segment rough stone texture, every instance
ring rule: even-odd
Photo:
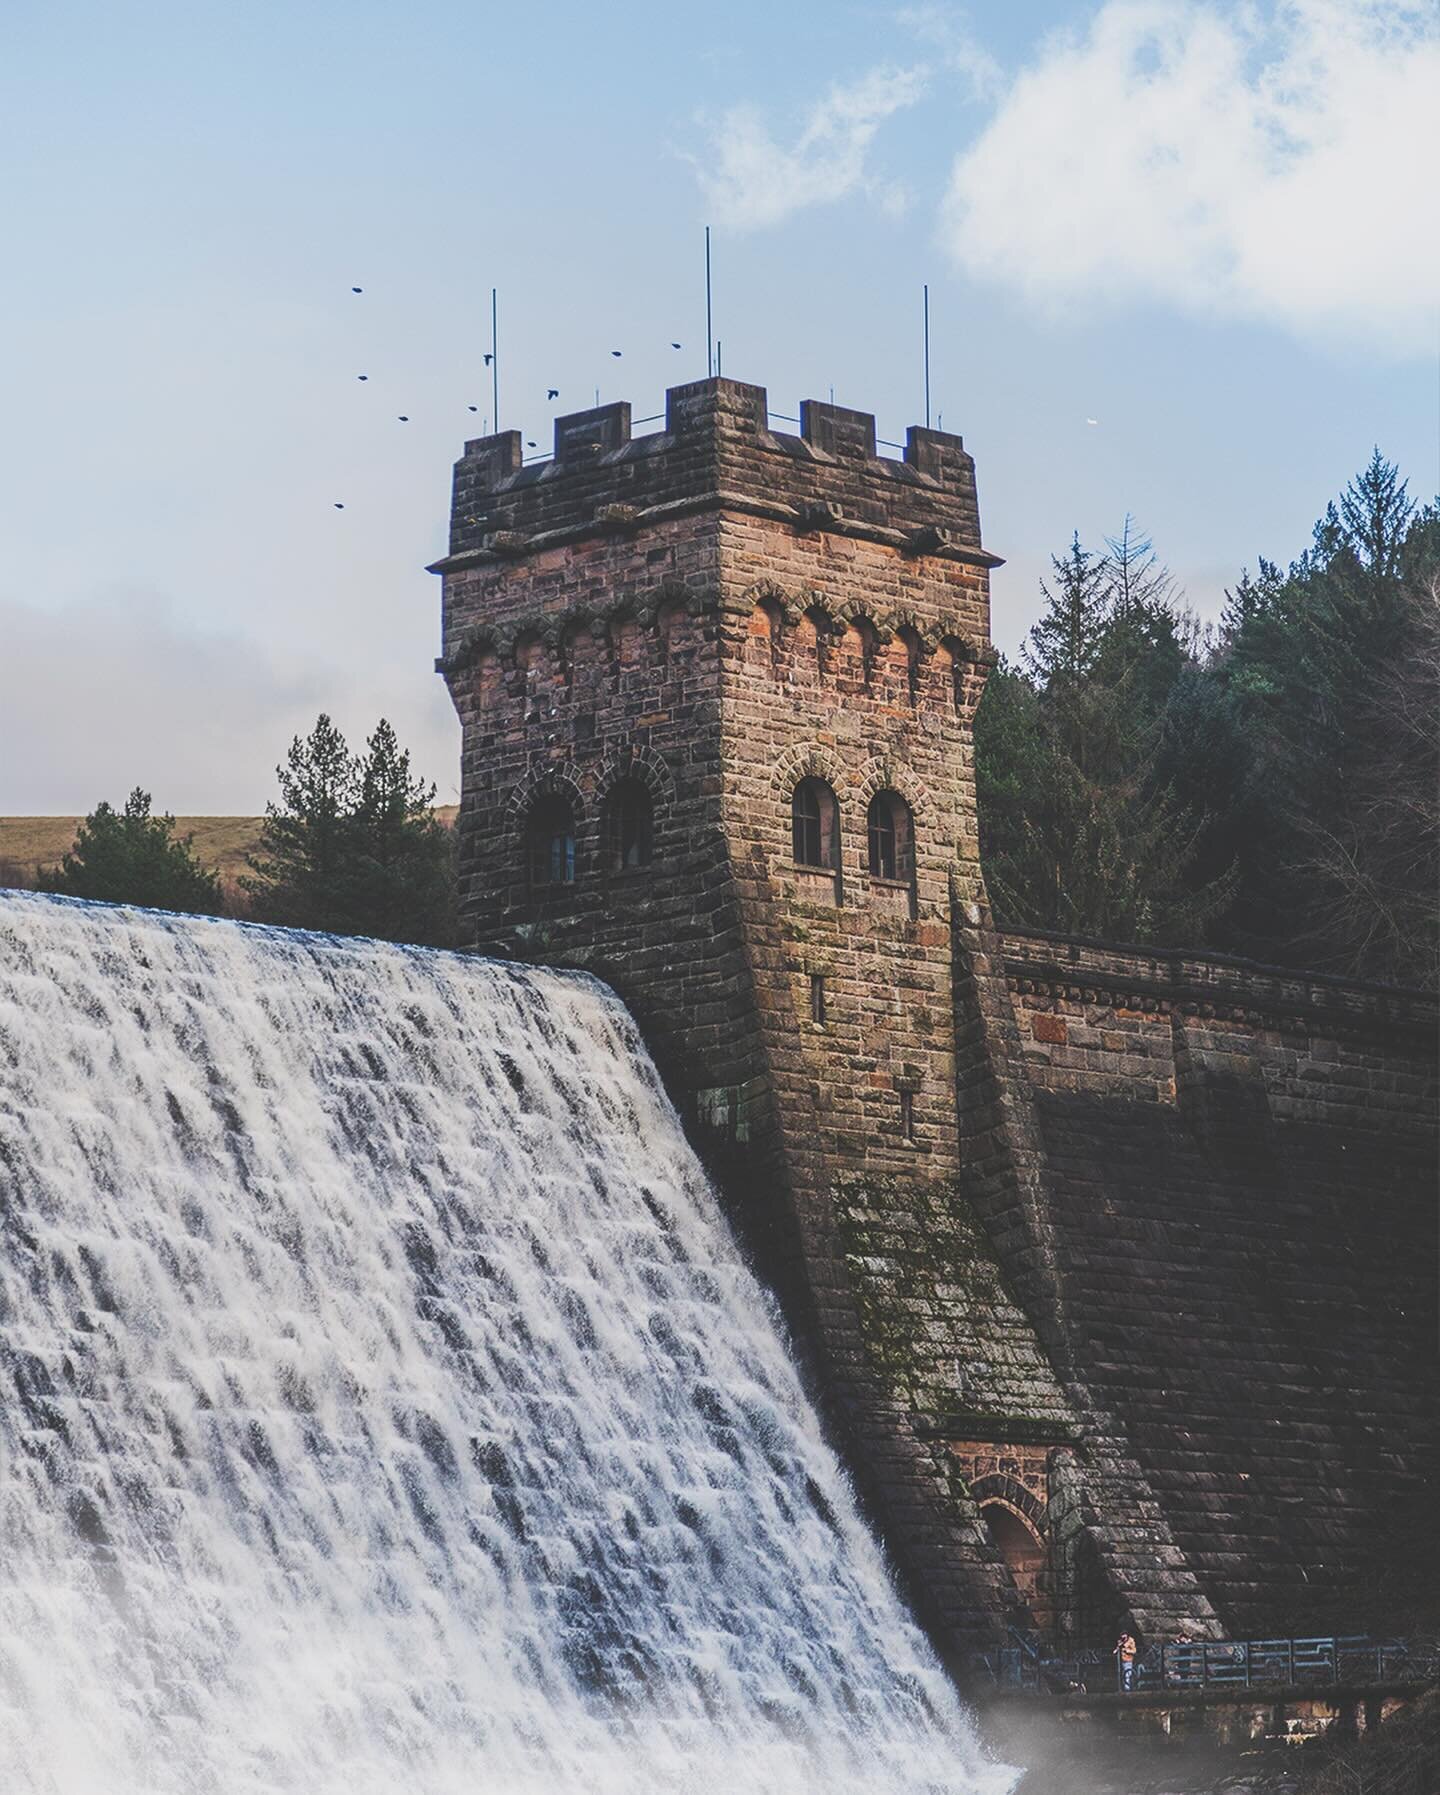
[[[1312,1545],[1361,1522],[1367,1502],[1414,1482],[1419,1421],[1400,1363],[1404,1332],[1372,1320],[1373,1349],[1301,1352],[1302,1324],[1341,1299],[1342,1248],[1318,1245],[1354,1193],[1391,1205],[1373,1168],[1354,1181],[1328,1130],[1412,1129],[1424,1100],[1394,1056],[1414,1007],[1300,981],[1253,992],[1276,1037],[1265,1046],[1231,988],[1263,975],[1030,937],[1001,943],[989,925],[977,854],[971,721],[993,655],[972,463],[958,437],[912,429],[904,461],[878,457],[868,415],[807,403],[799,437],[770,431],[763,389],[717,379],[670,392],[664,431],[633,441],[624,405],[558,420],[554,460],[523,467],[515,432],[469,444],[456,470],[452,552],[445,560],[443,671],[463,723],[462,899],[477,945],[593,967],[630,1002],[764,1272],[782,1292],[835,1438],[941,1648],[957,1652],[1031,1620],[1097,1639],[1124,1614],[1149,1637],[1270,1611],[1285,1504],[1342,1445],[1348,1482],[1312,1528]],[[1284,1325],[1238,1322],[1226,1282],[1248,1268],[1261,1212],[1295,1293]],[[531,888],[524,834],[536,804],[559,796],[575,814],[575,881]],[[838,805],[838,855],[824,870],[794,862],[790,799],[801,779],[824,780]],[[877,878],[867,864],[866,807],[877,792],[898,794],[913,821],[913,861]],[[639,782],[654,809],[654,857],[622,871],[606,823],[621,782]],[[1381,1391],[1350,1430],[1319,1420],[1323,1385],[1360,1376]],[[1285,1031],[1317,1007],[1366,1039],[1329,1057]],[[1311,1397],[1262,1475],[1265,1414],[1300,1388]],[[1044,1572],[1014,1558],[1005,1510],[1044,1543]],[[1249,1364],[1251,1422],[1220,1425]],[[1260,1089],[1254,1067],[1269,1068],[1264,1125],[1231,1092]],[[1193,1020],[1161,1008],[1181,986],[1196,992]],[[1377,1245],[1361,1304],[1377,1300],[1383,1253]],[[1412,1435],[1382,1444],[1375,1430],[1403,1415]],[[1312,1257],[1329,1295],[1304,1308]],[[1356,1304],[1327,1312],[1358,1342]],[[1296,1573],[1321,1559],[1285,1544]]]
[[[1435,1005],[1423,997],[1227,962],[1012,935],[1004,952],[1035,1109],[1051,1223],[1074,1330],[1077,1370],[1144,1466],[1182,1549],[1231,1632],[1342,1624],[1361,1575],[1407,1561],[1416,1582],[1436,1577],[1433,1505],[1440,1462],[1440,1376],[1436,1376]]]

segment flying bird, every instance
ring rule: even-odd
[[[466,408],[472,413],[478,412],[478,406],[471,404]]]
[[[491,364],[494,358],[493,352],[486,352],[483,357],[484,363],[487,367]]]
[[[527,439],[527,447],[535,448],[538,444],[533,440]]]
[[[547,389],[547,400],[552,400],[559,396],[559,389],[549,388],[551,389]]]
[[[678,350],[682,348],[682,343],[672,341],[671,344],[672,349]]]
[[[619,350],[611,350],[612,357],[619,358],[622,356],[623,352]]]
[[[410,421],[408,415],[404,414],[400,414],[397,421],[406,422]]]
[[[362,288],[358,286],[354,286],[351,288],[352,293],[359,294],[363,292]]]
[[[338,509],[344,509],[345,507],[342,502],[335,502],[333,508]]]
[[[356,378],[362,382],[368,381],[368,376],[364,374],[360,374]]]

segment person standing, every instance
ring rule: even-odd
[[[1119,1682],[1122,1692],[1129,1693],[1133,1689],[1135,1665],[1139,1649],[1135,1638],[1129,1631],[1122,1631],[1114,1649],[1119,1675]]]

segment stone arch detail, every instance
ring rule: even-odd
[[[805,606],[776,581],[770,578],[764,578],[754,583],[741,594],[736,607],[746,614],[761,602],[769,602],[778,606],[781,612],[782,622],[786,627],[793,628],[799,621]]]
[[[511,830],[517,833],[523,830],[526,819],[535,802],[543,796],[558,795],[568,798],[575,808],[577,826],[585,820],[589,808],[579,768],[572,762],[562,762],[534,771],[513,788],[506,802],[506,817]]]
[[[863,809],[880,790],[894,790],[908,803],[917,824],[932,824],[935,813],[934,805],[924,785],[913,778],[907,768],[885,757],[875,757],[864,763],[849,779],[847,795]]]
[[[487,625],[470,630],[464,635],[451,656],[443,663],[445,672],[460,673],[468,670],[487,652],[495,654],[500,660],[509,662],[513,646],[513,634],[502,626]]]
[[[634,602],[633,614],[647,627],[655,627],[662,607],[668,604],[681,604],[693,620],[716,603],[713,589],[684,580],[673,573],[662,578],[655,588]]]
[[[1020,1481],[1003,1473],[993,1473],[976,1480],[970,1487],[971,1497],[978,1509],[997,1504],[1011,1510],[1035,1535],[1039,1543],[1045,1544],[1047,1524],[1047,1505]]]
[[[836,794],[837,802],[841,799],[845,786],[844,769],[837,757],[817,744],[789,749],[780,758],[771,775],[772,787],[787,796],[802,779],[812,777],[824,780]]]
[[[838,620],[845,626],[866,626],[874,632],[877,644],[883,646],[894,632],[888,613],[877,609],[871,609],[863,604],[856,603],[840,607],[835,614]]]
[[[595,774],[595,799],[600,804],[614,786],[623,780],[634,779],[643,784],[657,807],[672,800],[674,789],[673,774],[664,758],[645,746],[633,745],[606,755]]]

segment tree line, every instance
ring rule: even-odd
[[[1286,568],[1262,559],[1229,590],[1218,627],[1202,630],[1151,543],[1130,521],[1095,551],[1075,537],[1042,586],[1045,607],[1018,660],[994,667],[975,724],[975,755],[982,859],[998,923],[1145,945],[1197,946],[1368,979],[1434,985],[1440,970],[1436,893],[1440,877],[1440,510],[1413,502],[1397,469],[1377,453],[1317,522],[1311,546]],[[383,719],[359,756],[323,714],[309,736],[293,741],[234,907],[257,921],[439,945],[455,939],[455,895],[451,835],[433,814],[435,788],[414,777],[408,755]],[[220,883],[138,789],[121,812],[101,803],[47,887],[73,895],[218,914],[226,905]]]
[[[436,946],[450,945],[455,940],[455,888],[451,833],[434,813],[435,786],[416,777],[391,725],[382,719],[361,754],[354,754],[332,720],[322,713],[308,737],[296,737],[278,770],[279,798],[268,802],[258,845],[229,902],[217,874],[199,863],[191,837],[178,837],[173,816],[152,814],[152,796],[137,787],[121,811],[104,801],[80,825],[74,846],[54,872],[41,876],[41,887],[65,895],[202,914],[236,913],[258,922]]]
[[[1286,569],[1263,559],[1228,591],[1218,628],[1202,631],[1155,550],[1131,522],[1094,552],[1075,538],[1041,587],[1046,605],[1017,662],[995,667],[977,716],[975,746],[982,859],[999,923],[1140,944],[1200,946],[1354,977],[1434,986],[1438,974],[1437,885],[1440,881],[1440,510],[1414,502],[1396,468],[1377,452],[1316,524],[1311,546]]]

